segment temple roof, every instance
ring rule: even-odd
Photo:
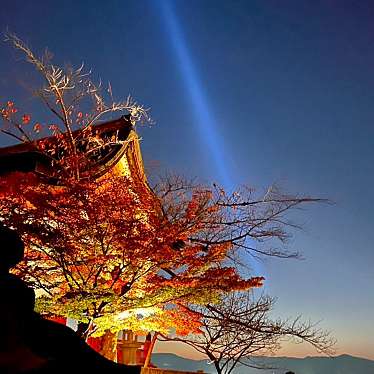
[[[96,136],[103,138],[101,139],[112,137],[115,133],[118,143],[105,146],[100,152],[92,154],[88,170],[83,170],[82,177],[89,176],[98,177],[104,174],[119,163],[122,158],[126,157],[129,166],[140,178],[144,179],[144,171],[140,151],[138,137],[132,126],[129,116],[124,116],[114,120],[106,122],[93,126],[92,130]],[[21,144],[0,148],[0,175],[15,171],[26,172],[34,172],[48,176],[53,176],[53,167],[50,159],[47,155],[40,152],[33,143],[21,143]],[[48,141],[53,144],[56,140],[52,137],[38,139],[36,142]],[[82,130],[77,130],[73,132],[74,138],[78,138]]]

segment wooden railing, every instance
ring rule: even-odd
[[[203,374],[205,373],[201,370],[196,371],[198,372],[191,372],[183,371],[171,370],[167,369],[155,368],[148,367],[146,368],[142,368],[141,370],[141,374],[195,374],[200,373],[198,374]]]

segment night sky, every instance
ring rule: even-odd
[[[266,275],[266,292],[278,298],[276,314],[282,317],[302,315],[315,321],[321,320],[321,327],[331,330],[338,340],[338,354],[345,353],[374,359],[374,258],[373,241],[374,205],[374,146],[374,3],[370,1],[323,0],[265,1],[174,0],[94,1],[13,1],[2,2],[0,14],[1,31],[9,28],[41,54],[46,46],[55,54],[54,63],[70,62],[78,67],[83,60],[103,82],[111,81],[115,97],[124,98],[130,93],[151,110],[156,125],[141,129],[143,157],[149,172],[167,169],[208,182],[217,181],[229,188],[246,183],[262,189],[275,182],[288,191],[332,199],[334,204],[309,207],[292,215],[305,229],[296,233],[288,248],[302,250],[305,260],[268,260],[253,265],[255,275]],[[0,102],[12,100],[35,118],[42,113],[28,89],[39,82],[37,74],[4,42],[0,47]],[[316,351],[305,346],[286,345],[280,353],[291,355],[315,355]],[[8,140],[1,136],[0,146],[6,145]]]

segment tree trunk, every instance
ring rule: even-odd
[[[112,361],[117,362],[117,333],[114,333],[109,330],[107,330],[105,334],[102,337],[102,341],[101,348],[99,351],[99,353],[108,359]]]
[[[217,372],[217,374],[222,374],[222,370],[219,364],[219,361],[215,360],[214,361],[214,365]]]

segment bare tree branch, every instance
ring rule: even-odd
[[[220,303],[203,306],[191,306],[192,310],[201,314],[202,318],[201,334],[182,336],[169,336],[163,335],[162,339],[182,342],[190,346],[199,352],[205,354],[214,364],[218,374],[230,374],[239,363],[248,367],[265,368],[254,357],[276,352],[284,339],[291,339],[297,342],[303,341],[312,345],[320,352],[331,355],[335,341],[328,332],[318,328],[316,323],[302,321],[301,317],[284,320],[279,319],[273,320],[269,315],[275,303],[274,299],[263,295],[255,300],[251,292],[233,292],[222,297]]]

